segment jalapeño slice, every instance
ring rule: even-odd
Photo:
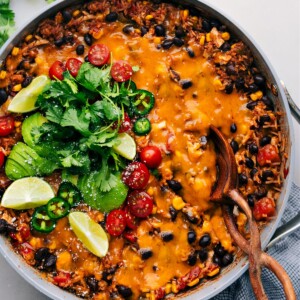
[[[144,116],[148,114],[150,112],[154,105],[155,101],[154,95],[150,92],[146,90],[138,89],[140,90],[136,90],[134,98],[132,104],[132,109],[133,113],[137,116]]]
[[[57,220],[66,216],[69,212],[71,207],[68,201],[62,198],[58,197],[53,197],[47,204],[47,212],[49,217],[54,220]]]
[[[52,231],[55,228],[56,224],[56,220],[51,219],[47,212],[47,208],[46,206],[42,206],[40,207],[35,209],[35,210],[32,216],[31,223],[32,228],[37,231],[43,233],[48,233]]]
[[[77,187],[73,184],[71,182],[65,181],[66,182],[62,182],[60,186],[58,191],[57,196],[67,201],[71,207],[79,203],[79,202],[81,198],[81,194]]]
[[[140,118],[134,123],[133,130],[136,135],[140,136],[147,135],[151,130],[151,125],[150,120],[145,117],[141,117],[143,118]]]

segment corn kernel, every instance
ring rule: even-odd
[[[188,287],[191,287],[199,283],[200,279],[198,278],[197,278],[186,285],[190,286]]]
[[[22,89],[22,85],[20,84],[18,84],[14,86],[13,85],[12,90],[14,92],[18,92]]]
[[[6,78],[7,74],[7,72],[3,70],[1,70],[0,73],[0,80],[2,80]]]
[[[156,297],[153,291],[151,291],[150,298],[148,299],[153,300],[157,299],[156,298]]]
[[[187,9],[183,11],[183,19],[186,20],[189,15],[189,10]]]
[[[211,36],[210,32],[209,34],[208,32],[206,35],[206,41],[208,42],[212,41]]]
[[[33,38],[33,35],[30,34],[25,37],[25,41],[28,42]]]
[[[160,38],[162,37],[156,37],[154,38],[154,42],[156,45],[160,44],[162,39]]]
[[[103,34],[103,30],[99,29],[95,30],[92,32],[92,34],[93,38],[96,39],[96,40],[101,38]]]
[[[172,201],[172,203],[173,207],[177,210],[180,210],[184,208],[185,207],[185,203],[181,197],[179,196],[175,196]]]
[[[36,63],[38,64],[42,64],[43,62],[41,58],[40,57],[36,57],[35,60]]]
[[[11,54],[14,56],[17,56],[19,53],[20,49],[18,47],[14,47],[12,50]]]
[[[200,39],[200,45],[204,45],[205,43],[205,37],[203,34]]]
[[[15,121],[14,124],[15,127],[18,127],[23,123],[19,121]]]
[[[80,14],[80,10],[75,10],[72,15],[74,16],[72,17],[75,17],[79,15]]]
[[[180,151],[176,150],[175,151],[175,156],[178,158],[182,158],[182,153]]]
[[[152,210],[152,214],[156,214],[157,212],[157,207],[155,205]]]
[[[177,284],[176,286],[176,281],[172,281],[172,288],[171,289],[174,294],[178,293]]]
[[[166,295],[167,294],[171,293],[172,289],[172,286],[169,282],[167,285],[166,283],[165,290]]]
[[[151,15],[147,15],[145,18],[146,20],[150,20],[153,19],[153,15],[149,14]]]
[[[154,192],[154,191],[153,187],[149,187],[147,191],[147,193],[151,196],[153,196]]]
[[[215,269],[214,270],[207,274],[207,276],[212,277],[216,275],[220,272],[220,268],[219,267]]]
[[[225,41],[228,41],[230,38],[230,34],[227,32],[223,32],[221,36]]]
[[[223,88],[223,85],[220,79],[219,78],[215,78],[213,82],[214,86],[220,89]]]
[[[263,96],[262,90],[261,92],[260,90],[256,92],[251,94],[250,97],[253,101],[255,101],[262,98]]]

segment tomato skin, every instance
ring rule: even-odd
[[[3,152],[1,150],[0,153],[0,169],[3,165],[5,160],[5,156]]]
[[[143,148],[140,154],[140,159],[147,167],[152,168],[156,168],[161,164],[162,160],[162,155],[160,149],[156,146],[151,146],[151,145]]]
[[[80,68],[80,67],[82,64],[82,63],[79,59],[75,58],[69,58],[66,63],[66,69],[69,70],[70,74],[74,77],[76,77]]]
[[[130,79],[133,73],[133,71],[131,65],[126,61],[120,60],[113,63],[111,70],[111,75],[114,80],[118,82],[124,82]]]
[[[274,216],[276,210],[275,209],[275,203],[273,199],[272,198],[264,197],[255,203],[253,211],[254,218],[258,221],[260,220],[267,219],[270,217]]]
[[[65,272],[61,271],[57,274],[59,275],[54,276],[53,279],[54,283],[60,286],[66,286],[69,282],[71,278],[71,277],[70,273]]]
[[[102,66],[108,63],[110,56],[110,51],[108,47],[106,45],[102,44],[95,44],[91,46],[88,53],[88,58],[90,63],[96,66]]]
[[[147,184],[150,177],[150,173],[146,165],[140,162],[134,162],[130,164],[129,164],[123,172],[122,175],[122,179],[124,183],[132,189],[141,189],[145,188]]]
[[[3,137],[8,135],[13,132],[14,128],[15,128],[14,119],[12,116],[2,116],[4,117],[0,117],[0,136],[2,136]]]
[[[128,132],[131,128],[132,127],[131,120],[128,114],[125,111],[124,115],[124,118],[121,124],[118,132],[121,133]]]
[[[126,223],[127,227],[134,230],[135,229],[138,227],[138,221],[136,217],[132,215],[127,205],[124,210],[126,215]]]
[[[112,210],[108,215],[106,219],[106,229],[109,234],[113,236],[118,236],[122,234],[125,229],[126,225],[126,215],[124,211],[120,209],[114,209],[116,210]]]
[[[51,66],[49,69],[49,75],[52,80],[59,79],[57,80],[62,80],[64,79],[63,72],[65,71],[65,67],[63,63],[60,61],[55,61]]]
[[[153,201],[150,195],[144,191],[139,190],[135,190],[128,195],[127,199],[128,207],[132,215],[133,215],[140,218],[145,218],[149,216],[152,212],[153,208]]]
[[[137,237],[135,233],[131,230],[130,231],[126,231],[123,233],[123,237],[128,240],[128,241],[132,243],[136,243],[137,241]]]
[[[21,228],[19,230],[20,235],[23,241],[27,241],[30,237],[31,235],[30,228],[27,224],[23,223],[21,226]]]
[[[258,150],[257,159],[257,161],[260,166],[264,166],[271,163],[276,162],[280,162],[280,157],[275,146],[270,144],[268,144]]]

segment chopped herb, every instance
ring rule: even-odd
[[[9,0],[0,0],[0,47],[5,43],[8,38],[13,32],[15,28],[15,23],[14,19],[15,15],[13,11],[9,8]]]

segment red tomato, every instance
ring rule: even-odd
[[[162,160],[162,157],[160,149],[156,146],[147,146],[143,148],[140,154],[140,159],[147,167],[152,168],[157,168],[160,164]]]
[[[63,72],[65,71],[65,67],[63,63],[60,61],[55,61],[52,65],[49,70],[49,75],[52,80],[58,79],[59,80],[63,80]]]
[[[121,133],[129,131],[131,128],[132,127],[131,120],[127,113],[125,111],[124,116],[124,118],[121,124],[119,129],[119,133]]]
[[[4,153],[1,151],[0,152],[0,169],[2,167],[4,163],[5,157]]]
[[[124,211],[120,209],[114,209],[116,210],[112,210],[108,215],[106,219],[106,229],[110,235],[114,236],[118,236],[122,234],[125,229],[126,225],[126,215]]]
[[[61,271],[57,274],[59,275],[54,276],[53,279],[54,283],[60,286],[66,286],[69,282],[71,278],[71,277],[70,273],[65,272]]]
[[[126,215],[126,223],[127,227],[129,227],[131,229],[136,229],[138,225],[138,221],[137,218],[130,213],[128,206],[126,206],[124,210]]]
[[[273,145],[269,144],[259,149],[257,157],[257,161],[260,166],[262,166],[275,162],[280,162],[280,157],[277,151],[277,148]]]
[[[143,189],[147,184],[150,177],[150,173],[146,165],[140,162],[132,162],[132,163],[128,165],[122,174],[122,179],[124,183],[132,189]]]
[[[19,228],[20,235],[23,241],[25,241],[29,239],[30,237],[30,229],[29,225],[25,224],[24,222],[21,226],[20,230]]]
[[[6,136],[13,132],[13,131],[15,127],[14,122],[14,118],[10,116],[2,116],[4,117],[0,117],[0,136]]]
[[[114,80],[118,82],[124,82],[128,80],[129,80],[133,73],[132,67],[131,66],[128,62],[121,60],[119,60],[112,65],[111,71],[111,75]]]
[[[33,251],[33,247],[27,242],[25,242],[19,245],[19,250],[18,248],[19,252],[23,255],[22,256],[28,255],[26,254],[31,254]]]
[[[123,233],[123,237],[126,238],[129,242],[133,243],[137,242],[137,237],[135,233],[131,230],[130,231],[126,231]]]
[[[264,197],[255,203],[253,211],[254,218],[259,221],[259,220],[266,219],[274,215],[275,213],[275,203],[273,199],[266,197]]]
[[[140,218],[144,218],[148,217],[151,213],[153,209],[153,201],[149,194],[144,191],[138,190],[137,190],[130,193],[127,198],[127,201],[129,209],[132,214],[133,215]]]
[[[96,66],[102,66],[106,64],[109,60],[110,56],[110,51],[108,47],[106,45],[102,44],[95,44],[90,47],[88,54],[88,58],[90,63]]]
[[[70,74],[74,77],[76,77],[80,68],[80,67],[82,63],[79,59],[73,58],[69,58],[66,63],[66,69],[69,70]]]

